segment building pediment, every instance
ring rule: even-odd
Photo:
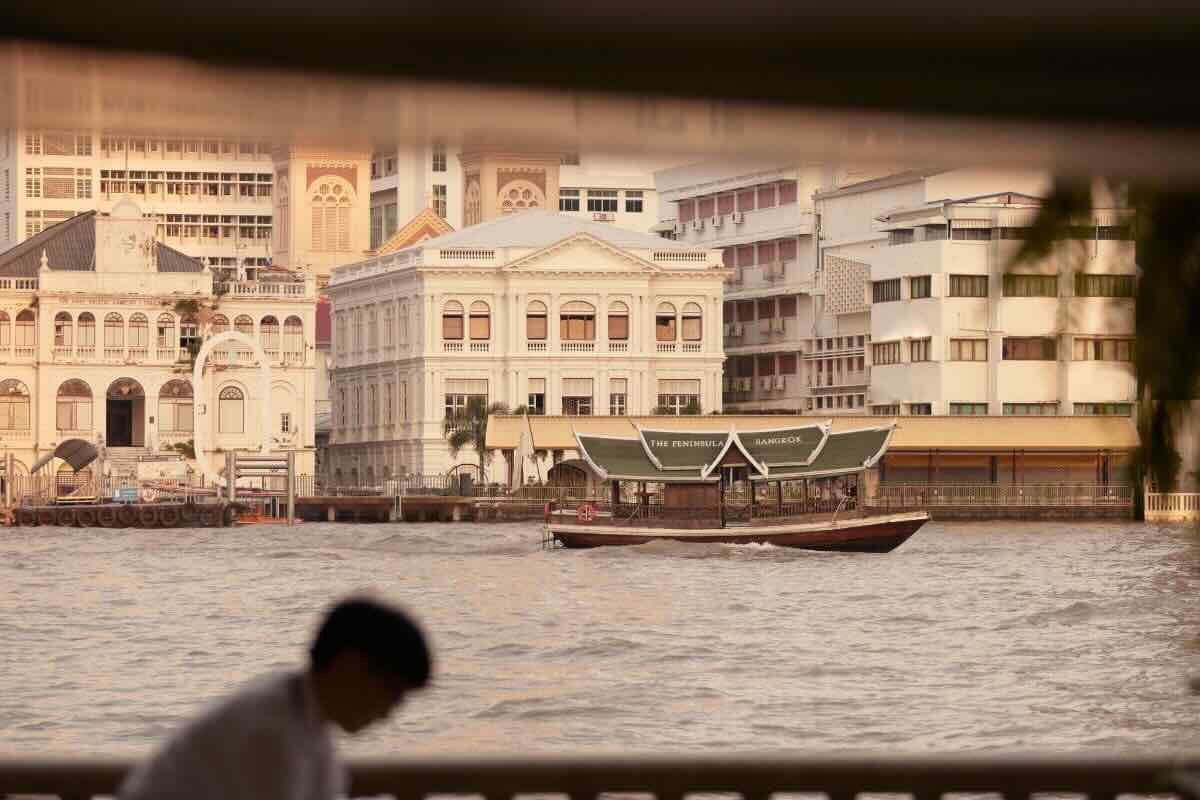
[[[582,272],[656,273],[661,271],[656,265],[629,252],[602,241],[586,233],[579,233],[522,257],[505,266],[503,270],[510,273],[529,272],[559,272],[563,271]]]

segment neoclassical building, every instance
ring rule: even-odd
[[[542,210],[524,210],[335,270],[328,288],[333,308],[332,432],[326,466],[330,479],[376,482],[401,473],[440,473],[457,462],[475,462],[473,451],[451,458],[441,429],[446,415],[478,398],[553,415],[617,415],[720,410],[722,354],[719,325],[724,269],[719,251],[681,245],[652,236]]]
[[[50,227],[0,255],[0,442],[26,470],[69,438],[104,444],[110,471],[133,471],[139,457],[174,452],[174,444],[191,441],[210,453],[211,464],[223,464],[223,449],[255,450],[265,442],[269,451],[299,450],[302,470],[312,470],[315,385],[313,339],[316,298],[315,279],[278,271],[274,280],[216,283],[209,267],[155,240],[155,221],[129,201],[118,204],[109,215],[87,212]],[[215,348],[200,386],[193,385],[194,357],[206,337],[225,330],[239,330],[259,343],[270,369],[269,397],[261,397],[261,367],[251,349],[230,345]],[[262,404],[269,402],[269,430],[263,430]],[[195,442],[197,430],[208,432],[203,442]]]

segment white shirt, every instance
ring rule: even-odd
[[[328,727],[319,717],[311,688],[305,674],[290,672],[263,677],[213,706],[172,735],[161,750],[127,776],[118,794],[121,800],[331,800],[345,796],[345,776],[335,752]]]

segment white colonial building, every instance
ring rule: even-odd
[[[0,441],[25,470],[69,439],[104,444],[109,471],[132,472],[139,457],[175,453],[175,444],[188,442],[209,453],[210,465],[223,465],[222,450],[298,450],[301,470],[312,470],[314,402],[313,336],[317,289],[313,278],[281,273],[272,281],[215,283],[211,268],[155,240],[155,221],[130,202],[118,203],[110,215],[86,212],[54,225],[0,254]],[[267,380],[252,350],[231,344],[216,347],[198,387],[193,381],[194,357],[207,337],[226,330],[240,331],[260,344],[270,373]]]
[[[476,397],[541,414],[590,415],[648,414],[656,408],[707,413],[721,408],[722,350],[718,324],[725,269],[716,250],[681,245],[652,236],[542,210],[531,210],[509,215],[336,270],[328,286],[334,317],[333,422],[326,469],[330,479],[376,482],[401,473],[440,473],[459,461],[476,462],[470,450],[452,461],[443,434],[443,419]]]

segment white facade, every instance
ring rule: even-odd
[[[548,414],[646,414],[661,405],[707,412],[720,409],[722,351],[718,327],[724,270],[716,250],[678,245],[653,236],[544,211],[524,211],[419,243],[404,250],[337,269],[327,289],[333,304],[332,436],[325,468],[334,481],[379,481],[401,473],[440,473],[456,463],[478,461],[473,450],[451,456],[442,433],[447,410],[463,407],[472,396]]]
[[[157,240],[215,267],[224,267],[232,273],[240,267],[254,270],[271,262],[273,167],[269,144],[261,141],[194,136],[173,137],[100,131],[55,131],[0,129],[0,252],[59,222],[86,211],[109,213],[120,200],[133,199],[154,222]]]
[[[901,185],[851,188],[824,198],[830,215],[861,214],[863,205],[873,207],[875,238],[859,257],[870,264],[871,384],[869,404],[879,414],[1039,414],[1060,415],[1131,414],[1137,396],[1133,367],[1135,261],[1126,212],[1101,208],[1076,228],[1078,238],[1059,243],[1049,257],[1027,265],[1012,263],[1047,188],[1046,175],[1017,173],[993,174],[962,170],[925,176]]]
[[[112,216],[81,214],[0,255],[0,440],[24,469],[68,439],[106,444],[111,467],[127,467],[141,456],[174,452],[173,445],[195,440],[197,430],[211,431],[200,445],[209,452],[211,466],[222,466],[224,449],[258,450],[265,441],[268,451],[298,450],[300,470],[312,471],[314,399],[313,338],[316,291],[314,279],[216,284],[211,270],[178,252],[154,243],[154,221],[145,219],[135,205],[119,205]],[[225,329],[240,330],[260,342],[270,363],[269,399],[261,396],[261,372],[246,348],[218,347],[200,386],[193,386],[192,355],[207,336]],[[270,400],[269,430],[262,430],[262,403]]]
[[[461,157],[464,151],[460,146],[434,143],[423,146],[403,146],[375,151],[371,159],[371,249],[377,248],[409,220],[426,208],[432,208],[457,230],[465,227],[464,188],[466,184]],[[559,159],[557,199],[549,196],[546,207],[552,210],[556,201],[560,212],[578,219],[610,223],[628,230],[646,233],[658,221],[658,200],[653,173],[672,163],[670,159],[653,159],[585,152],[565,154]]]

